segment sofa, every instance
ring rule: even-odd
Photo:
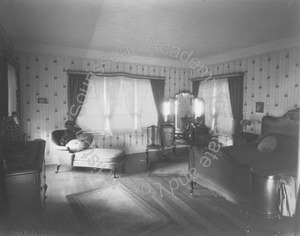
[[[108,169],[112,170],[115,178],[116,178],[116,171],[120,170],[124,171],[124,166],[126,157],[124,151],[120,149],[112,149],[92,148],[90,144],[87,149],[85,149],[78,151],[71,150],[67,145],[61,145],[60,140],[66,130],[62,129],[60,130],[56,130],[51,133],[51,137],[52,143],[54,150],[54,154],[58,160],[56,173],[58,173],[62,165],[65,165],[73,167],[84,167],[102,169]]]

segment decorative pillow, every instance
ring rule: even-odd
[[[72,151],[72,153],[81,151],[85,149],[85,143],[83,141],[76,139],[74,139],[70,141],[66,144],[66,147],[68,147],[70,151],[71,153]]]
[[[68,130],[65,130],[60,140],[61,145],[64,146],[70,141],[74,139],[76,139],[76,135],[72,130],[66,129]]]
[[[91,144],[93,141],[93,135],[86,133],[81,133],[77,135],[77,139],[78,139],[83,142],[84,142],[85,146],[85,149],[89,148]]]
[[[278,142],[278,141],[276,137],[270,135],[265,137],[259,142],[258,147],[258,151],[262,152],[267,153],[274,151],[276,149]]]

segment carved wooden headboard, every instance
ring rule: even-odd
[[[265,116],[262,119],[262,134],[273,133],[285,135],[293,137],[298,138],[299,134],[299,108],[296,109],[292,110],[291,110],[286,113],[282,116],[281,117]]]

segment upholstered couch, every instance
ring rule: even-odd
[[[124,170],[125,154],[124,150],[116,149],[112,149],[90,148],[86,149],[76,152],[72,152],[69,147],[60,144],[60,140],[65,131],[66,130],[54,130],[51,135],[52,144],[54,148],[54,154],[58,160],[56,174],[60,170],[61,165],[65,165],[75,167],[86,167],[93,168],[108,169],[113,170],[114,178],[117,170]]]

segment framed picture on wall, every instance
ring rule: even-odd
[[[262,102],[256,102],[256,113],[263,113],[264,111],[264,103]]]

